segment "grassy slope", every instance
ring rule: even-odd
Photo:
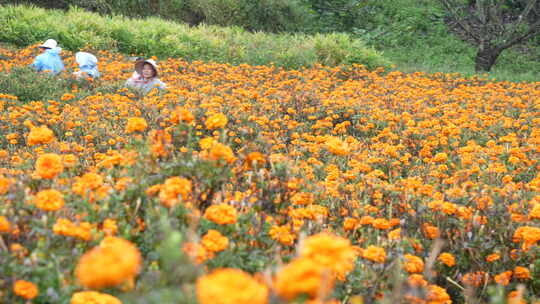
[[[68,11],[50,10],[25,6],[0,6],[0,41],[8,42],[21,46],[37,43],[49,38],[57,39],[64,48],[75,51],[90,45],[97,50],[115,50],[129,54],[143,54],[147,56],[170,57],[179,57],[189,60],[198,60],[224,62],[235,64],[246,63],[254,65],[264,65],[273,64],[287,68],[297,68],[317,64],[334,65],[358,63],[373,68],[390,65],[374,49],[366,47],[364,42],[359,39],[352,39],[348,34],[319,34],[315,35],[251,33],[237,27],[198,26],[192,28],[184,24],[168,21],[158,18],[132,19],[116,16],[105,17],[75,8]]]

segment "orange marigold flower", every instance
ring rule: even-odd
[[[519,291],[513,291],[509,293],[507,297],[507,304],[527,304],[527,301],[523,299],[523,293]],[[537,304],[539,302],[533,302]]]
[[[229,241],[227,237],[223,236],[219,231],[212,229],[210,229],[207,233],[201,240],[201,244],[208,250],[213,252],[217,252],[225,250],[228,246],[229,245]]]
[[[46,153],[39,156],[36,162],[36,174],[42,178],[47,179],[51,179],[63,172],[64,166],[61,158],[58,154],[50,153]]]
[[[492,262],[493,262],[500,259],[500,255],[496,253],[492,253],[494,254],[491,254],[486,257],[486,261],[491,263]]]
[[[423,226],[424,233],[426,237],[430,239],[434,239],[440,236],[440,232],[438,228],[429,224],[425,223]]]
[[[170,116],[170,120],[173,124],[177,124],[182,121],[188,123],[192,122],[195,118],[193,114],[188,110],[182,107],[178,107],[173,111],[171,112]]]
[[[52,142],[55,138],[53,131],[49,129],[46,125],[43,125],[39,127],[34,127],[31,129],[27,139],[27,143],[30,147],[31,146],[38,144],[44,144]]]
[[[120,238],[112,237],[106,237],[100,244],[89,251],[82,256],[77,265],[75,272],[77,277],[83,286],[94,289],[98,289],[117,286],[132,279],[138,274],[141,264],[141,256],[139,251],[135,245],[128,241]]]
[[[297,192],[299,193],[295,193],[290,199],[291,203],[295,205],[307,205],[313,203],[315,199],[314,195],[312,193],[302,192]]]
[[[3,233],[10,232],[11,228],[11,224],[10,223],[5,216],[0,216],[0,233]]]
[[[55,211],[61,209],[64,205],[64,199],[62,193],[54,189],[49,189],[47,190],[43,190],[37,193],[35,200],[36,206],[41,209],[47,211]]]
[[[456,263],[455,258],[452,254],[448,253],[444,252],[446,253],[441,253],[438,258],[438,260],[449,267],[451,267],[455,265]]]
[[[362,257],[374,262],[379,263],[384,263],[386,259],[386,253],[384,248],[379,247],[371,245],[366,249],[362,251]]]
[[[279,226],[275,225],[270,228],[269,234],[272,239],[277,241],[284,245],[291,246],[294,244],[294,239],[295,241],[296,235],[295,234],[291,232],[290,227],[287,225]]]
[[[225,268],[215,270],[210,274],[200,277],[196,283],[196,290],[197,298],[200,304],[264,304],[268,303],[268,289],[264,284],[260,283],[248,274],[238,269]]]
[[[356,253],[348,239],[325,233],[319,233],[305,239],[301,244],[299,251],[300,258],[301,257],[313,259],[314,261],[322,266],[330,269],[334,275],[342,281],[348,273],[353,270],[356,258]]]
[[[113,296],[107,294],[101,293],[94,291],[80,291],[82,292],[77,292],[73,294],[71,299],[70,304],[122,304],[122,302],[117,298]]]
[[[159,197],[162,204],[170,208],[178,204],[182,201],[186,201],[191,193],[192,189],[192,183],[190,180],[180,177],[171,177],[166,180],[164,184],[160,188]]]
[[[203,246],[200,244],[196,243],[186,242],[185,244],[184,242],[183,250],[195,263],[200,264],[214,257],[214,253],[213,252],[208,250]]]
[[[23,280],[18,280],[14,283],[13,288],[13,292],[17,295],[25,299],[30,300],[38,296],[39,292],[37,286],[31,282]]]
[[[263,154],[259,152],[252,152],[247,155],[245,162],[245,167],[248,171],[249,170],[255,167],[260,168],[266,161],[266,160]]]
[[[207,129],[211,130],[225,127],[228,122],[228,120],[226,116],[222,113],[217,113],[208,117],[205,122],[205,125]]]
[[[373,219],[372,226],[375,228],[382,230],[386,230],[390,228],[391,228],[390,222],[387,220],[383,218],[378,218],[374,220]]]
[[[355,218],[348,217],[344,220],[343,224],[343,228],[346,232],[347,231],[355,230],[359,224],[359,220]]]
[[[520,266],[516,266],[514,270],[514,277],[518,279],[523,279],[527,280],[531,279],[530,271],[525,267]]]
[[[508,285],[513,273],[513,271],[506,271],[499,274],[494,277],[495,282],[504,286]]]
[[[145,131],[148,126],[146,121],[144,118],[140,117],[130,117],[132,118],[128,118],[125,132],[128,133],[138,132],[142,132]]]
[[[206,209],[204,216],[207,219],[213,222],[221,225],[228,224],[232,224],[236,223],[237,217],[237,212],[235,208],[226,204],[222,203],[222,204],[213,205]]]
[[[450,297],[445,289],[439,286],[435,285],[429,285],[427,289],[426,297],[428,301],[428,303],[433,304],[451,304],[452,302],[450,298]]]
[[[409,273],[419,273],[423,272],[424,268],[424,264],[421,258],[410,254],[406,254],[404,255],[405,261],[404,266],[405,270]]]
[[[11,180],[5,177],[0,175],[0,195],[6,194],[12,182],[11,181]]]
[[[332,276],[324,267],[313,260],[308,258],[296,258],[284,267],[280,269],[275,278],[274,287],[278,295],[285,300],[292,300],[301,295],[307,295],[311,298],[324,297],[329,294],[333,287],[334,282]]]
[[[428,283],[421,274],[411,274],[408,278],[407,280],[408,284],[412,286],[413,287],[424,287],[428,285]]]
[[[210,159],[218,161],[219,160],[224,160],[229,164],[233,163],[236,159],[234,153],[230,147],[221,143],[217,142],[210,148],[209,155]]]

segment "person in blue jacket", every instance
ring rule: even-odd
[[[83,78],[85,77],[98,78],[100,75],[97,64],[98,60],[94,55],[86,52],[78,52],[75,56],[76,61],[79,66],[79,71],[72,73],[77,78]]]
[[[38,72],[47,71],[53,74],[57,74],[64,70],[64,65],[60,55],[62,49],[57,46],[57,42],[53,39],[48,39],[47,41],[38,47],[42,50],[42,53],[36,57],[32,65]]]

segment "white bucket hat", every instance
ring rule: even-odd
[[[48,39],[42,44],[37,47],[44,48],[52,49],[57,47],[57,41],[53,39]]]
[[[154,77],[157,77],[158,73],[158,68],[157,64],[154,60],[150,59],[146,60],[137,61],[135,64],[135,68],[136,72],[140,75],[142,75],[142,70],[144,66],[144,64],[148,63],[149,64],[154,68],[155,73]]]
[[[80,66],[87,65],[97,65],[98,60],[97,59],[94,55],[86,52],[77,52],[75,56],[77,64]]]

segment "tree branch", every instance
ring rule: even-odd
[[[525,41],[531,38],[535,35],[540,33],[540,20],[530,26],[529,30],[522,35],[518,36],[503,44],[498,47],[502,50],[510,47],[517,44]]]
[[[481,38],[477,36],[467,23],[461,18],[460,17],[456,10],[453,9],[453,4],[448,0],[439,0],[443,5],[449,13],[451,13],[452,18],[456,21],[457,25],[469,36],[476,42],[480,44]]]

